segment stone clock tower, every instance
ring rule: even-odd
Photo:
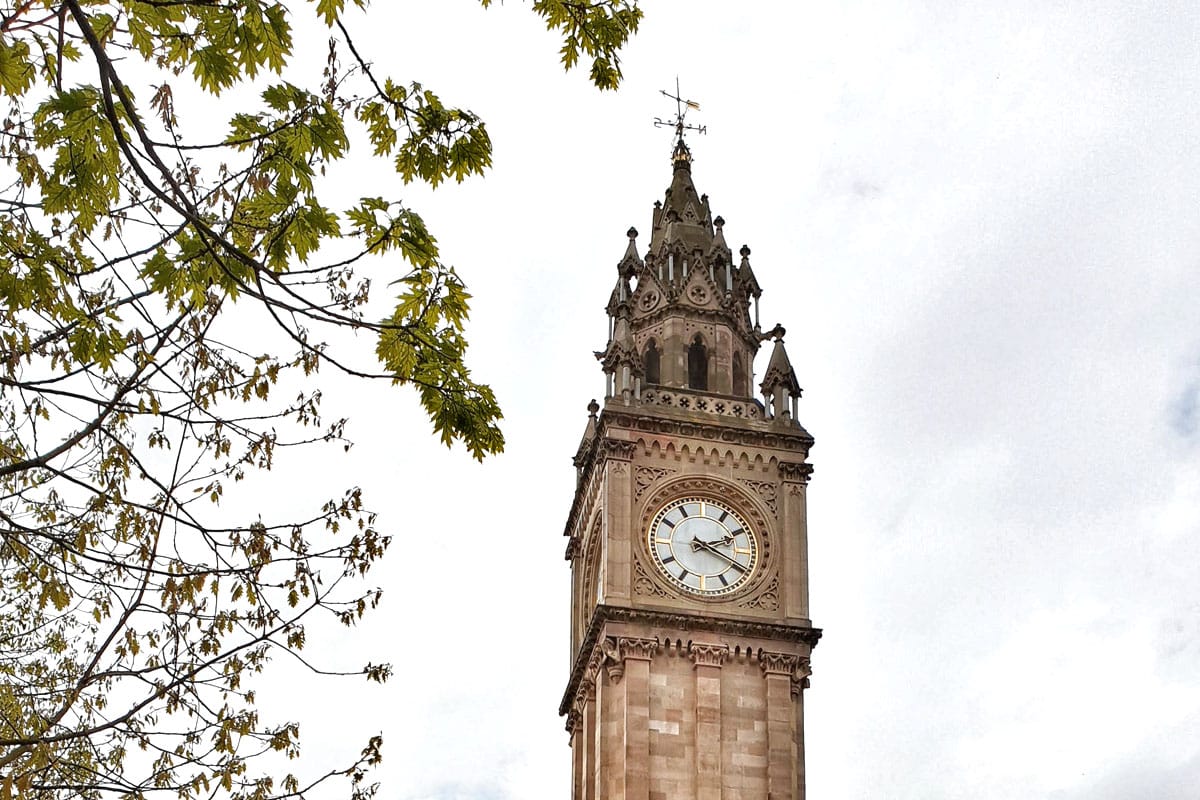
[[[692,184],[690,152],[680,135],[673,154],[673,177],[663,202],[655,204],[649,246],[641,256],[633,228],[607,308],[610,321],[608,347],[597,355],[608,381],[604,406],[594,403],[576,459],[577,487],[565,529],[572,572],[571,669],[562,705],[573,750],[573,800],[803,800],[805,796],[803,713],[812,650],[821,635],[809,619],[806,503],[811,437],[795,418],[799,385],[784,348],[782,327],[763,333],[758,322],[759,285],[743,245],[736,260],[723,235],[724,222]],[[755,400],[754,356],[769,339],[772,351]]]

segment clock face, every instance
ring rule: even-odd
[[[688,497],[671,502],[656,514],[648,532],[648,546],[654,563],[672,585],[690,594],[702,596],[718,596],[733,592],[745,585],[754,572],[759,556],[759,544],[756,536],[742,517],[722,502],[700,497]]]

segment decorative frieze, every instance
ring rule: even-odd
[[[614,410],[605,412],[604,427],[616,427],[652,433],[695,438],[769,449],[797,451],[805,458],[813,442],[811,435],[797,425],[794,432],[779,431],[773,427],[769,430],[760,430],[755,420],[746,419],[736,427],[724,421],[720,424],[707,424],[688,419],[677,419],[654,415],[644,415]]]
[[[810,648],[816,646],[822,632],[817,628],[772,622],[763,620],[728,619],[720,617],[700,617],[685,613],[608,606],[601,604],[595,610],[581,645],[559,708],[560,715],[566,715],[586,676],[597,676],[605,657],[598,645],[600,633],[608,622],[646,624],[658,629],[705,632],[726,640],[749,639],[767,639],[804,645]]]
[[[735,399],[723,396],[709,396],[705,394],[674,389],[669,390],[653,389],[643,391],[641,397],[642,406],[672,407],[685,410],[698,411],[737,418],[757,420],[762,418],[763,411],[754,399]]]

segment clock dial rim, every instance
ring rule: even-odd
[[[740,592],[756,581],[764,555],[761,538],[744,514],[728,501],[709,495],[697,493],[677,497],[663,504],[651,518],[646,537],[647,552],[659,575],[676,591],[699,599],[723,599]],[[697,538],[708,545],[692,545]],[[704,514],[696,514],[697,506],[704,508]],[[712,508],[722,513],[707,514]]]

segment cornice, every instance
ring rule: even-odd
[[[684,436],[711,441],[798,452],[805,457],[814,443],[813,437],[799,424],[782,424],[773,420],[753,420],[658,406],[640,406],[631,405],[605,409],[608,426],[636,431]]]
[[[587,632],[578,650],[568,684],[559,707],[560,716],[567,714],[571,708],[578,690],[586,675],[589,665],[597,666],[612,658],[596,657],[601,651],[599,637],[606,622],[640,623],[656,625],[689,632],[703,632],[747,638],[759,638],[807,644],[810,649],[816,646],[822,634],[821,628],[709,616],[699,617],[682,613],[598,605],[593,613]]]
[[[797,460],[782,462],[789,465],[785,479],[806,481],[812,466],[803,463],[814,443],[813,437],[797,423],[782,424],[771,420],[750,420],[654,406],[632,406],[605,407],[600,414],[595,437],[585,451],[575,457],[581,472],[563,532],[569,539],[564,558],[569,560],[573,558],[578,537],[573,535],[593,491],[596,465],[608,458],[628,461],[633,458],[637,445],[629,440],[609,438],[610,430],[616,428],[635,432],[689,437],[697,440],[792,452],[798,456]]]

